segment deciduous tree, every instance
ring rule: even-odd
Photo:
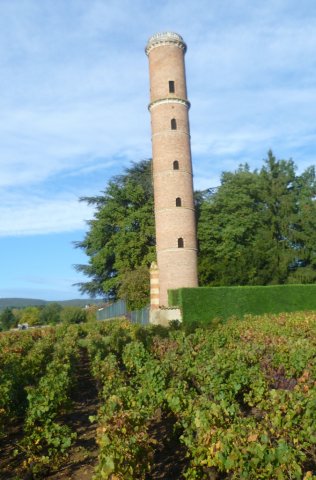
[[[277,160],[270,150],[262,170],[251,172],[247,165],[240,167],[235,173],[223,172],[220,186],[217,192],[202,204],[198,232],[200,249],[199,262],[200,277],[203,284],[219,285],[272,284],[312,282],[316,281],[315,254],[316,250],[315,187],[315,169],[309,168],[301,175],[297,175],[293,160]]]
[[[55,302],[52,302],[45,305],[40,314],[40,318],[41,324],[56,324],[60,322],[60,317],[62,309],[62,307],[59,303]]]
[[[61,322],[69,324],[74,323],[79,323],[86,322],[87,320],[87,314],[85,310],[79,307],[71,306],[67,306],[62,309],[60,316]]]
[[[41,309],[37,307],[33,306],[29,306],[24,308],[19,311],[18,315],[18,319],[19,323],[26,323],[31,326],[40,325],[41,321],[40,322],[40,317]]]

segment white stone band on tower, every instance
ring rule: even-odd
[[[156,244],[159,284],[159,307],[168,306],[168,289],[197,286],[197,249],[195,215],[193,193],[192,168],[188,112],[190,104],[187,98],[184,57],[186,50],[186,45],[181,36],[171,31],[154,35],[149,40],[146,47],[146,53],[149,59],[150,79],[150,99],[149,110],[151,114],[153,170],[156,235]]]

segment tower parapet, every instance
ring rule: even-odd
[[[195,217],[193,193],[193,182],[188,112],[190,105],[187,96],[184,57],[187,47],[182,37],[176,33],[170,32],[164,32],[152,36],[147,43],[146,52],[149,59],[150,79],[150,98],[149,109],[151,116],[153,167],[157,260],[159,276],[159,307],[168,305],[168,289],[197,286],[197,247]]]
[[[184,53],[186,52],[187,48],[187,47],[182,37],[178,34],[174,32],[163,32],[155,34],[149,38],[145,51],[148,56],[150,52],[153,48],[160,46],[171,44],[176,44],[179,48],[183,49]]]

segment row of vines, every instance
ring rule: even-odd
[[[94,476],[94,480],[149,480],[158,444],[152,428],[158,418],[172,418],[174,432],[186,453],[186,463],[180,478],[192,480],[203,479],[316,479],[316,315],[311,313],[245,318],[243,321],[232,320],[212,331],[199,329],[189,334],[179,328],[142,327],[123,322],[104,322],[9,334],[0,337],[0,431],[4,431],[6,423],[14,418],[22,418],[24,435],[17,448],[17,454],[23,455],[25,468],[32,471],[34,478],[40,478],[48,468],[56,468],[71,447],[76,435],[63,421],[63,413],[71,408],[71,393],[77,382],[76,364],[82,350],[88,356],[91,374],[98,388],[100,409],[89,419],[97,424],[98,459]]]

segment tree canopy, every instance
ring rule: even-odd
[[[135,163],[122,174],[111,179],[102,195],[94,197],[87,197],[80,199],[96,207],[94,218],[88,222],[89,228],[83,241],[76,242],[76,246],[83,249],[89,259],[88,265],[76,265],[77,270],[82,272],[89,277],[90,281],[79,284],[80,291],[93,296],[100,295],[115,299],[121,286],[121,294],[125,296],[126,288],[126,279],[137,276],[137,272],[144,278],[143,271],[140,267],[149,267],[151,262],[155,259],[155,241],[152,182],[151,177],[151,160],[145,160],[138,163]],[[149,294],[149,274],[143,284],[143,290]],[[133,305],[133,295],[129,288],[129,303]],[[139,298],[134,300],[139,306]],[[135,290],[136,298],[139,293]]]
[[[56,324],[60,322],[61,311],[63,310],[62,306],[58,303],[56,302],[52,302],[44,306],[40,313],[40,323],[44,325],[51,324]]]
[[[14,327],[17,323],[17,322],[16,318],[11,308],[6,307],[0,314],[0,331],[2,330],[4,331]]]
[[[221,185],[215,194],[206,199],[201,205],[198,226],[198,236],[200,249],[199,258],[199,272],[201,283],[208,285],[258,285],[292,283],[313,283],[316,279],[316,209],[315,197],[316,193],[315,170],[312,166],[301,175],[296,175],[296,169],[292,160],[277,160],[270,150],[261,170],[251,172],[247,165],[240,166],[235,173],[223,172],[221,180]]]
[[[296,166],[292,160],[278,160],[270,150],[261,170],[251,171],[248,165],[242,165],[234,172],[223,172],[221,179],[221,184],[215,191],[195,192],[199,251],[199,285],[258,285],[292,283],[313,283],[316,279],[316,180],[314,167],[307,168],[301,175],[296,175]],[[83,241],[75,243],[88,255],[88,264],[75,266],[90,279],[79,284],[81,292],[94,296],[98,295],[110,298],[126,298],[131,308],[138,308],[149,302],[149,265],[155,258],[154,211],[151,166],[151,160],[144,160],[126,169],[123,174],[112,178],[101,195],[94,197],[85,197],[80,200],[95,206],[94,218],[88,222],[88,230]]]

